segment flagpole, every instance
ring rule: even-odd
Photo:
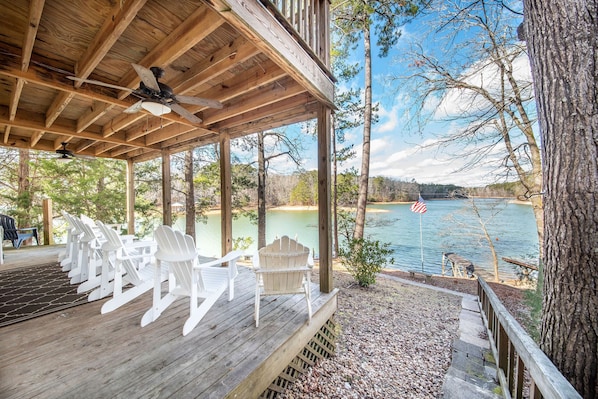
[[[424,262],[423,247],[423,243],[422,224],[422,215],[420,212],[420,242],[421,260],[421,267],[423,273],[424,271]]]

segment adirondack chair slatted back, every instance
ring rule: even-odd
[[[302,292],[304,287],[305,269],[309,255],[309,248],[306,247],[284,235],[259,251],[259,260],[260,268],[266,271],[262,274],[264,294],[285,293],[291,293]],[[280,272],[267,272],[269,270],[276,270]],[[300,269],[295,271],[292,269]]]
[[[110,250],[114,250],[116,253],[116,257],[122,261],[116,263],[122,265],[123,270],[119,272],[125,272],[127,280],[134,285],[141,285],[144,281],[143,277],[139,273],[133,261],[126,258],[129,255],[120,237],[116,231],[106,226],[103,226],[102,231],[106,240],[102,247],[103,251]]]
[[[199,290],[204,292],[205,288],[203,279],[199,278],[199,281],[194,281],[193,266],[195,265],[197,257],[197,252],[193,238],[168,226],[159,226],[154,233],[154,238],[158,245],[158,249],[155,256],[157,260],[168,263],[169,271],[174,275],[177,285],[185,292],[190,293],[192,289],[193,284],[199,284]]]
[[[18,239],[18,235],[14,218],[6,215],[0,214],[0,223],[4,230],[3,236],[3,240],[8,240],[13,241]]]

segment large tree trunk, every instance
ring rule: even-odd
[[[596,205],[598,198],[598,37],[598,0],[525,0],[524,5],[525,19],[524,34],[527,41],[535,84],[540,125],[543,136],[544,184],[544,218],[545,222],[544,253],[545,282],[541,341],[543,349],[565,376],[585,398],[595,398],[598,394],[598,216]]]
[[[194,191],[193,156],[193,150],[191,149],[185,153],[185,174],[186,196],[185,203],[186,225],[185,230],[187,234],[196,239],[195,218],[196,220],[195,197]]]
[[[359,239],[363,238],[364,232],[368,191],[370,152],[371,120],[372,122],[372,83],[371,60],[371,42],[369,26],[366,23],[363,31],[364,39],[365,73],[364,122],[363,137],[362,156],[361,173],[359,181],[359,191],[355,221],[354,238]]]
[[[266,187],[266,175],[264,147],[264,135],[262,131],[257,134],[258,142],[258,195],[257,199],[258,203],[258,250],[266,245],[266,201],[265,197]]]

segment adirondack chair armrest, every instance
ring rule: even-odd
[[[147,254],[133,254],[121,255],[117,254],[117,258],[120,260],[129,260],[142,259],[147,257],[149,255]]]
[[[154,241],[143,240],[145,241],[132,241],[128,243],[125,244],[125,247],[130,248],[149,247],[157,247],[157,243]]]
[[[291,269],[287,268],[273,269],[267,268],[269,269],[253,268],[256,273],[266,274],[275,273],[279,273],[300,272],[304,271],[307,272],[311,272],[313,267],[309,266],[305,266],[307,267],[293,268]]]
[[[196,268],[201,268],[210,267],[237,260],[243,256],[244,256],[244,251],[238,250],[230,252],[223,257],[218,259],[206,262],[193,266]]]

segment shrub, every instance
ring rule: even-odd
[[[345,244],[339,248],[339,255],[343,264],[349,272],[362,287],[367,287],[376,282],[376,274],[382,270],[382,266],[388,263],[393,263],[394,259],[390,256],[393,251],[389,249],[390,243],[380,243],[379,241],[366,238],[357,239],[353,238],[346,240]]]

